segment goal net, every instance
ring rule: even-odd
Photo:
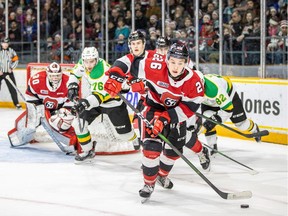
[[[107,115],[103,114],[98,117],[93,121],[91,125],[88,126],[90,133],[92,137],[92,140],[97,142],[96,149],[96,153],[101,155],[101,154],[105,155],[116,154],[127,154],[137,152],[134,148],[132,142],[124,142],[119,139],[115,129],[112,124]],[[27,66],[27,81],[32,76],[37,73],[41,71],[45,71],[49,63],[29,63]],[[35,137],[35,142],[49,142],[49,141],[53,142],[52,140],[42,127],[38,127]],[[81,97],[85,97],[90,93],[86,90],[91,88],[87,85],[89,85],[88,80],[83,78],[81,81],[80,86]],[[75,64],[60,64],[63,72],[68,75],[72,70]]]

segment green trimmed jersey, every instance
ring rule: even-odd
[[[204,83],[205,94],[204,99],[205,97],[203,104],[214,107],[218,107],[222,110],[226,111],[230,111],[234,108],[232,102],[235,92],[234,92],[232,83],[230,79],[225,77],[220,76],[215,74],[206,74],[205,76],[204,74],[205,85]]]
[[[110,68],[110,64],[109,64],[104,60],[100,58],[99,59],[97,63],[94,67],[91,72],[85,69],[82,59],[81,58],[78,62],[74,67],[73,70],[70,75],[69,82],[68,84],[74,82],[78,83],[79,84],[81,80],[81,98],[86,98],[91,94],[95,96],[102,107],[108,107],[117,106],[121,103],[119,103],[119,99],[111,98],[111,97],[104,89],[104,85],[107,80],[108,80],[108,76],[104,73]]]

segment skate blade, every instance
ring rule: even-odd
[[[90,158],[92,159],[87,159],[84,161],[78,161],[74,160],[74,164],[77,165],[93,165],[94,163],[94,158]]]
[[[146,197],[148,198],[144,198],[141,200],[141,204],[144,204],[150,200],[150,197]]]

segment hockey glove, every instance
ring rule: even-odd
[[[75,82],[71,83],[68,85],[68,96],[67,96],[70,101],[73,101],[78,97],[79,93],[79,85]]]
[[[154,124],[153,128],[147,128],[146,130],[150,136],[154,138],[158,136],[158,134],[162,132],[165,126],[169,124],[171,120],[167,111],[163,112],[162,112],[160,116],[156,118],[155,122],[154,120]]]
[[[80,114],[85,110],[89,108],[90,106],[89,102],[87,101],[89,100],[83,99],[79,99],[77,104],[74,105],[71,109],[71,113],[74,115],[78,114],[76,113]]]
[[[125,75],[120,68],[116,67],[112,67],[114,68],[110,68],[105,74],[109,76],[109,78],[108,79],[104,85],[104,90],[112,96],[110,97],[115,97],[121,91],[122,87],[122,83],[123,83],[125,79]]]
[[[145,92],[145,85],[142,79],[141,79],[134,77],[129,77],[131,78],[128,78],[127,83],[131,88],[131,89],[133,92],[137,92],[141,94],[144,94]]]
[[[212,130],[216,125],[216,123],[214,123],[208,120],[206,120],[203,124],[203,125],[206,130],[206,132],[208,132]],[[210,119],[216,121],[220,123],[222,123],[222,120],[220,116],[216,114],[215,114],[211,116]]]

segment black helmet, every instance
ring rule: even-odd
[[[161,36],[157,39],[156,44],[157,49],[159,47],[170,47],[171,43],[170,39],[166,37],[162,36]]]
[[[9,43],[10,41],[10,39],[6,37],[5,39],[4,37],[1,41],[1,43]]]
[[[131,42],[131,41],[140,40],[144,41],[142,42],[145,43],[145,36],[141,31],[137,30],[135,31],[134,31],[129,35],[128,39],[128,43],[130,46]]]
[[[170,48],[168,51],[167,55],[167,59],[169,59],[171,56],[176,58],[185,59],[187,63],[189,58],[189,53],[187,48],[185,44],[181,43],[177,42],[179,43],[174,43]]]

